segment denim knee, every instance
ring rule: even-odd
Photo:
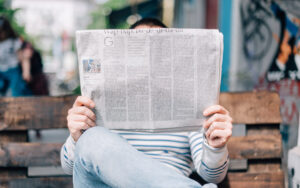
[[[110,146],[114,143],[114,137],[116,136],[107,129],[103,127],[98,126],[87,129],[82,135],[81,135],[76,144],[76,151],[75,153],[77,157],[84,158],[87,160],[91,159],[95,156],[99,159],[101,158],[102,154],[109,151]]]

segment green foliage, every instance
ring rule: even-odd
[[[122,8],[126,6],[127,4],[128,6],[128,0],[110,0],[106,2],[103,6],[105,6],[109,7],[113,10],[117,10]]]
[[[107,28],[107,17],[103,14],[104,8],[100,6],[98,6],[95,11],[94,10],[91,14],[91,20],[92,20],[90,24],[88,25],[88,29],[103,29]]]
[[[17,12],[21,10],[22,9],[15,9],[9,8],[9,7],[6,0],[0,0],[0,16],[4,16],[10,23],[12,27],[17,34],[18,35],[27,41],[33,42],[32,41],[32,40],[29,36],[25,31],[25,27],[17,23],[15,16]]]
[[[79,86],[77,86],[73,91],[72,93],[76,95],[81,95],[81,87]]]
[[[105,3],[97,6],[97,7],[91,14],[91,22],[88,27],[88,29],[102,29],[111,28],[111,27],[108,21],[108,17],[111,12],[111,11],[116,10],[123,8],[128,5],[128,1],[126,0],[110,0]],[[122,29],[127,28],[130,26],[126,23],[128,22],[125,22],[120,24],[115,28]]]

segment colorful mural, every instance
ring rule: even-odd
[[[271,8],[274,15],[279,21],[281,26],[280,31],[280,36],[273,34],[274,39],[278,42],[277,50],[273,59],[270,67],[267,73],[267,80],[271,82],[274,81],[278,81],[284,79],[300,80],[300,32],[299,27],[300,23],[300,19],[293,15],[288,13],[281,9],[279,5],[273,2],[272,1]]]
[[[233,66],[237,66],[235,74],[238,75],[234,81],[236,84],[234,90],[269,90],[279,92],[281,99],[281,113],[284,125],[289,125],[282,131],[286,136],[287,147],[290,148],[296,145],[297,141],[297,132],[300,107],[300,10],[300,1],[261,0],[240,0],[237,7],[239,10],[239,24],[235,23],[235,27],[239,27],[240,32],[236,39],[240,38],[242,42],[239,46],[239,51],[237,61]]]

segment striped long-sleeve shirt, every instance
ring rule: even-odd
[[[118,131],[115,131],[124,138],[134,147],[138,150],[156,159],[171,168],[186,176],[190,175],[194,168],[202,178],[208,182],[214,183],[218,183],[223,180],[226,175],[228,167],[228,152],[226,147],[220,148],[213,148],[207,144],[206,140],[204,137],[203,131],[198,132],[164,133],[143,133]],[[69,174],[72,174],[75,148],[75,143],[71,136],[69,136],[62,148],[61,153],[61,161],[64,171]]]

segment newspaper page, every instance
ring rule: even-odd
[[[220,86],[223,48],[223,35],[217,30],[195,29],[157,28],[155,29],[92,30],[77,31],[76,35],[77,49],[79,64],[81,89],[82,95],[91,98],[96,104],[95,112],[97,117],[97,125],[106,127],[110,129],[151,132],[192,131],[200,129],[205,119],[202,113],[205,108],[218,103]]]

